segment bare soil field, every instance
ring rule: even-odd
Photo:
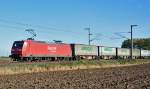
[[[132,66],[128,67],[112,68],[94,69],[81,70],[69,71],[47,72],[41,73],[24,74],[10,75],[6,75],[0,76],[0,89],[150,89],[150,64],[144,64],[142,65]]]

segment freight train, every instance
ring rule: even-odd
[[[22,41],[16,41],[14,42],[11,50],[11,54],[10,56],[13,60],[14,61],[37,61],[48,60],[52,61],[59,60],[72,60],[89,59],[129,59],[130,57],[130,49],[124,48],[107,47],[103,46],[90,45],[80,44],[73,44],[55,43],[49,43],[42,41],[28,40],[24,40]],[[148,50],[133,49],[133,58],[136,59],[145,58],[149,58],[150,56],[150,51]]]

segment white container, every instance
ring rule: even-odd
[[[110,56],[116,56],[116,48],[108,47],[101,47],[100,45],[99,50],[99,52],[100,56],[104,56],[102,55],[107,56],[107,55]]]
[[[150,56],[149,51],[147,50],[141,50],[141,56]]]
[[[75,44],[74,46],[75,50],[74,48],[75,52],[75,55],[80,55],[93,56],[98,56],[98,47],[94,45],[87,45],[79,44]]]
[[[130,56],[130,49],[124,48],[117,48],[118,54],[118,56]]]
[[[140,54],[140,49],[133,49],[133,56],[140,56],[141,52]]]

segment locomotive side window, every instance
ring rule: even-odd
[[[14,48],[22,48],[23,46],[23,42],[14,42],[13,47]]]

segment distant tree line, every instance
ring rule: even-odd
[[[150,38],[143,38],[139,39],[134,39],[133,42],[133,47],[135,48],[147,50],[150,50]],[[131,48],[131,40],[124,40],[122,44],[122,48]]]

